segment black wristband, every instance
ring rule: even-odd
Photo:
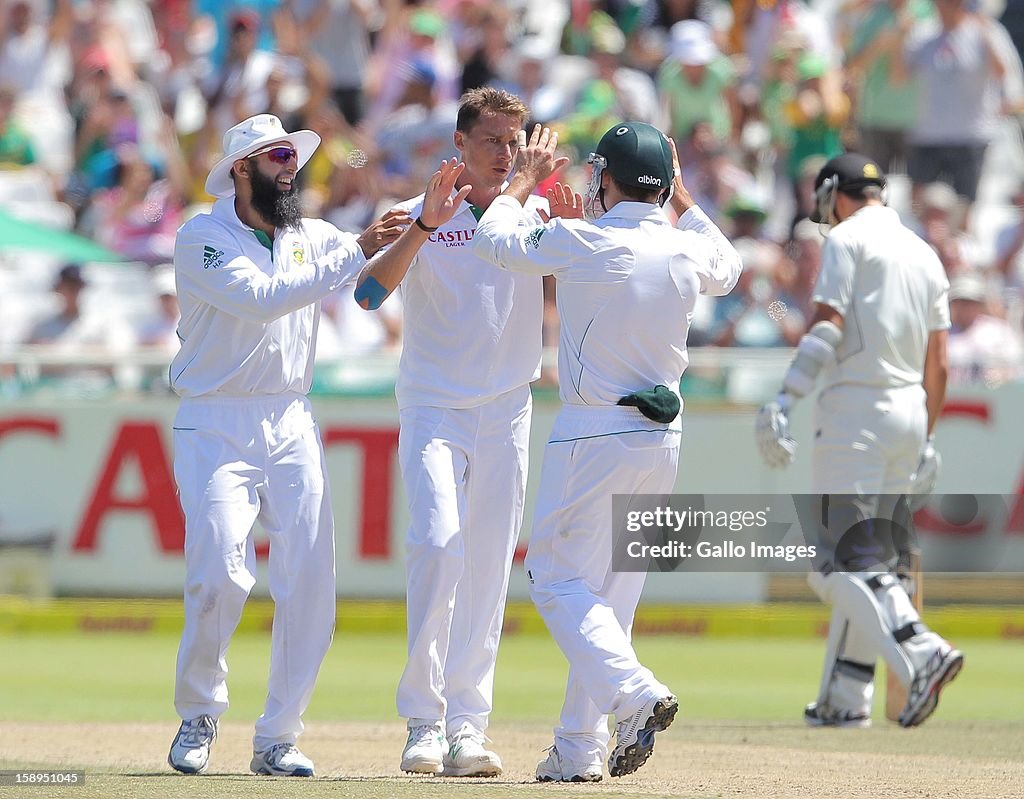
[[[422,222],[421,217],[417,217],[415,220],[415,225],[425,232],[432,233],[438,230],[438,226],[432,227],[428,227]]]

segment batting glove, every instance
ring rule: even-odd
[[[935,450],[933,443],[933,436],[929,436],[921,453],[916,471],[914,475],[911,490],[914,495],[926,496],[932,493],[936,484],[941,467],[942,461],[940,454]]]
[[[780,469],[788,467],[795,458],[797,443],[790,435],[788,417],[789,398],[781,393],[777,399],[766,404],[758,411],[755,422],[755,440],[762,459],[769,468]]]

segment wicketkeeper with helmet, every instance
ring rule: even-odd
[[[827,551],[808,578],[813,589],[833,610],[818,699],[805,708],[805,721],[812,726],[869,726],[876,658],[881,655],[909,694],[899,721],[902,726],[918,726],[935,710],[941,689],[960,672],[964,656],[923,624],[896,572],[910,522],[909,495],[930,493],[938,475],[939,461],[931,436],[944,400],[946,384],[946,342],[949,325],[948,283],[939,259],[926,243],[902,225],[896,212],[883,204],[885,178],[877,163],[857,153],[845,153],[827,162],[816,178],[817,209],[811,220],[831,226],[813,296],[816,311],[785,376],[778,398],[762,407],[756,419],[756,442],[767,466],[783,469],[795,458],[796,443],[789,434],[788,416],[795,404],[822,383],[815,411],[813,493],[821,496],[822,539]],[[892,547],[878,535],[882,531],[900,531]]]
[[[720,295],[732,290],[742,270],[739,255],[713,223],[694,205],[681,180],[672,145],[661,132],[644,123],[623,122],[606,132],[590,160],[594,168],[585,200],[560,183],[548,192],[553,218],[542,226],[526,224],[523,206],[538,183],[566,162],[554,157],[558,135],[537,126],[520,157],[518,173],[482,217],[474,239],[475,253],[506,271],[555,276],[560,323],[559,370],[562,406],[546,448],[527,563],[533,600],[570,665],[566,696],[554,743],[535,774],[540,781],[600,781],[605,756],[611,776],[627,775],[643,765],[653,750],[655,734],[670,725],[679,705],[669,689],[639,662],[629,640],[632,622],[646,574],[612,570],[613,494],[662,494],[671,492],[676,475],[681,433],[679,382],[687,364],[686,339],[697,293]],[[660,206],[670,199],[680,218],[675,226]],[[609,715],[618,723],[610,754]]]

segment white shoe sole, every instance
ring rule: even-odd
[[[261,759],[253,758],[250,763],[250,771],[256,775],[290,777],[310,778],[315,777],[315,771],[312,769],[300,768],[292,771],[275,769],[268,765]]]
[[[804,717],[804,721],[806,725],[812,728],[841,728],[864,729],[872,727],[872,719],[868,716],[864,716],[859,718],[836,720],[821,719],[820,717],[809,715],[805,709]]]
[[[432,760],[420,758],[402,759],[400,767],[402,772],[414,774],[428,774],[436,776],[441,776],[444,771],[443,763]]]
[[[501,764],[494,761],[488,758],[481,758],[478,763],[473,764],[469,766],[457,767],[451,764],[444,764],[443,776],[460,777],[493,777],[501,775],[503,771]]]
[[[183,774],[190,775],[200,775],[206,772],[208,766],[208,762],[197,769],[181,764],[176,764],[171,758],[169,753],[167,760],[169,766],[173,769]]]
[[[603,778],[603,774],[588,774],[574,775],[569,778],[564,778],[560,775],[556,777],[545,774],[536,774],[536,781],[544,783],[549,782],[581,783],[586,782],[601,782]]]
[[[964,656],[959,650],[953,649],[946,655],[938,675],[933,684],[918,706],[910,709],[909,715],[906,710],[899,720],[899,725],[906,728],[918,726],[933,714],[937,707],[941,691],[961,672],[964,662]]]
[[[617,745],[609,759],[609,774],[613,777],[619,777],[633,773],[644,765],[654,751],[655,733],[664,731],[671,725],[678,710],[678,701],[673,695],[656,700],[642,727],[636,731],[636,738],[626,746]]]

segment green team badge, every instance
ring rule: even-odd
[[[531,232],[527,237],[527,244],[535,249],[539,248],[540,239],[545,234],[545,228],[541,227],[538,227]]]
[[[304,264],[304,247],[300,244],[293,245],[292,255],[293,259],[296,263],[300,265]]]
[[[223,261],[224,252],[216,249],[213,246],[205,245],[203,255],[203,269],[215,268],[221,265]]]

